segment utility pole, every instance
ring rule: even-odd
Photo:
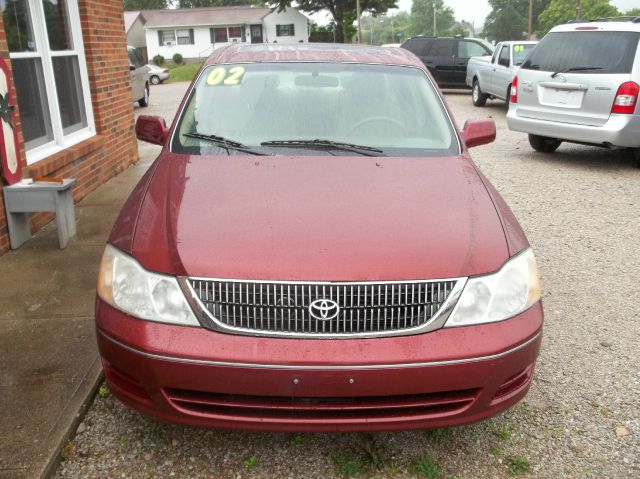
[[[576,19],[580,20],[581,18],[582,20],[582,0],[577,0],[576,13]]]
[[[437,29],[436,10],[436,0],[434,0],[432,1],[433,13],[433,35],[434,37],[437,36]]]
[[[356,0],[357,14],[357,43],[360,44],[361,42],[361,21],[360,0]]]
[[[396,41],[395,37],[394,24],[394,18],[395,17],[391,16],[391,24],[392,38],[391,43],[395,43]]]
[[[533,29],[533,0],[529,0],[528,22],[528,35],[527,39],[530,40],[532,39]]]

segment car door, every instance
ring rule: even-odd
[[[454,52],[455,40],[452,38],[435,38],[427,54],[427,59],[429,63],[424,62],[432,72],[438,85],[442,86],[455,84],[455,77],[453,69],[454,65]],[[463,72],[462,85],[465,82],[466,66]]]
[[[491,93],[501,99],[506,99],[508,87],[511,84],[513,72],[510,67],[511,63],[511,56],[510,52],[511,48],[511,44],[504,44],[498,53],[497,61],[493,66],[492,72]]]
[[[135,50],[134,48],[128,48],[129,69],[131,74],[131,82],[132,98],[134,102],[137,101],[143,97],[144,93],[143,89],[144,89],[143,77],[140,70],[137,65],[138,61],[136,57]]]
[[[485,56],[493,54],[491,50],[477,41],[465,39],[451,40],[451,42],[457,43],[455,51],[450,59],[450,65],[448,77],[450,78],[449,83],[455,85],[464,86],[466,78],[466,70],[469,59],[473,56]]]

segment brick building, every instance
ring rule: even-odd
[[[138,159],[137,146],[135,138],[133,107],[121,0],[0,0],[0,55],[8,64],[12,79],[18,141],[17,149],[23,176],[73,177],[78,180],[72,193],[76,202]],[[10,249],[4,202],[0,194],[0,255]],[[52,219],[51,213],[34,213],[30,219],[32,233]]]

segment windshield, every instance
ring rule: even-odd
[[[387,156],[439,156],[458,154],[459,149],[455,133],[441,101],[427,76],[417,68],[396,66],[324,63],[291,63],[214,64],[203,71],[189,97],[178,124],[171,151],[192,154],[248,154],[248,149],[276,155],[353,155],[358,149],[326,144],[339,142],[376,150]],[[241,143],[243,150],[225,148],[224,141]],[[206,136],[214,135],[225,140],[207,141]],[[323,144],[311,143],[310,140],[323,140]]]
[[[517,66],[521,65],[524,61],[530,52],[535,46],[535,44],[513,44],[513,64]]]
[[[631,73],[640,34],[635,32],[599,31],[576,31],[574,32],[560,32],[550,33],[541,40],[522,66],[523,69],[528,69],[555,72],[568,72],[575,68],[585,71],[589,68],[588,74],[602,74]]]

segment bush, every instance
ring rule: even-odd
[[[152,61],[155,65],[160,66],[164,64],[165,60],[165,59],[162,55],[158,54],[157,55],[153,57]]]
[[[183,58],[181,54],[179,53],[175,53],[172,58],[174,63],[178,65],[183,63]]]

